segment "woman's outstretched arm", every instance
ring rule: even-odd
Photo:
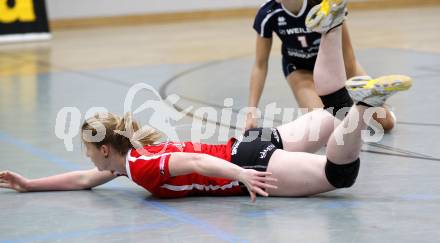
[[[96,168],[89,170],[77,171],[69,172],[52,176],[36,179],[28,179],[16,173],[8,171],[4,171],[0,172],[0,188],[6,188],[15,190],[19,192],[44,191],[56,191],[89,189],[105,183],[117,177],[117,176],[109,171],[100,171]]]

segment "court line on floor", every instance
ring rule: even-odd
[[[397,121],[397,124],[412,126],[417,126],[434,127],[440,127],[440,124],[436,123],[429,123],[413,122]]]
[[[194,217],[186,213],[180,211],[172,207],[158,201],[149,201],[143,200],[143,203],[155,209],[159,209],[160,212],[171,218],[175,219],[193,226],[209,234],[227,242],[247,242],[235,236],[223,231],[208,223]],[[0,131],[0,142],[1,142],[13,145],[30,153],[42,159],[47,160],[54,163],[67,170],[74,170],[79,168],[74,163],[57,157],[42,149],[37,148],[32,145],[18,139],[10,135],[3,131]]]
[[[394,147],[382,144],[375,142],[368,142],[367,145],[380,148],[382,149],[391,151],[403,154],[415,156],[422,158],[431,159],[436,159],[432,156],[420,153],[407,150]]]
[[[82,168],[78,165],[72,162],[67,161],[63,159],[53,155],[46,151],[41,149],[39,149],[10,135],[2,131],[0,131],[0,141],[9,144],[13,145],[30,153],[36,156],[37,157],[44,159],[53,163],[56,164],[61,167],[68,170],[78,170]]]
[[[436,161],[440,162],[440,158],[425,157],[423,156],[409,155],[399,154],[386,152],[371,150],[365,149],[361,149],[361,152],[365,152],[370,153],[383,155],[401,157],[405,158],[418,159],[425,160]]]
[[[159,223],[147,224],[132,226],[116,226],[112,227],[83,230],[69,232],[55,233],[30,237],[26,237],[15,239],[10,239],[0,240],[0,243],[17,243],[34,242],[45,241],[64,240],[68,240],[74,238],[88,237],[99,236],[108,236],[117,233],[126,233],[141,232],[147,230],[152,230],[168,228],[178,225],[178,222],[171,222]]]

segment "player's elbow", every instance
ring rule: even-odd
[[[80,175],[79,180],[78,180],[71,186],[75,189],[80,190],[85,190],[93,188],[92,181],[91,179],[84,175]]]
[[[77,179],[73,181],[72,189],[79,190],[85,190],[90,189],[96,186],[94,182],[95,180],[92,173],[89,171],[79,171],[78,174]]]

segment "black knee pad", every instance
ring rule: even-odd
[[[347,89],[344,87],[339,90],[331,94],[326,95],[324,96],[320,96],[321,99],[324,105],[324,108],[336,117],[342,120],[346,115],[346,114],[349,110],[349,109],[354,103],[349,94]],[[345,112],[343,113],[339,113],[338,115],[338,111],[345,108],[346,108]]]
[[[325,172],[328,182],[336,188],[344,188],[351,187],[355,182],[358,175],[359,170],[360,166],[360,158],[348,164],[336,164],[328,160],[325,167]]]

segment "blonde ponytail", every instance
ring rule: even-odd
[[[112,113],[98,113],[86,120],[82,126],[82,137],[84,142],[89,142],[93,143],[98,147],[99,147],[105,144],[109,144],[122,155],[126,154],[129,149],[134,148],[138,149],[155,143],[161,138],[161,133],[153,128],[146,126],[141,127],[139,123],[133,119],[132,113],[127,112],[122,118]],[[90,137],[90,135],[94,136],[98,134],[100,126],[105,128],[105,137],[100,141],[94,141]]]

